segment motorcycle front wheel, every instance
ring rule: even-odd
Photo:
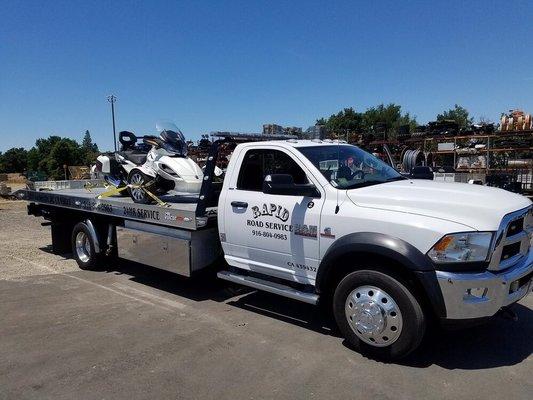
[[[150,204],[154,202],[154,200],[147,193],[143,188],[144,187],[152,192],[155,191],[154,185],[149,185],[153,178],[145,174],[139,169],[132,169],[128,175],[128,185],[129,183],[128,191],[132,199],[135,203],[144,204]]]

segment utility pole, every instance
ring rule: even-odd
[[[115,123],[114,103],[115,103],[117,99],[112,93],[111,95],[107,96],[107,100],[111,103],[112,119],[113,128],[114,144],[114,150],[116,153],[117,149],[116,132]]]

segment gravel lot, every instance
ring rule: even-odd
[[[434,333],[418,352],[400,364],[387,364],[367,359],[347,349],[329,322],[313,307],[264,293],[232,290],[217,280],[192,281],[139,265],[118,263],[101,272],[80,271],[72,259],[51,254],[49,228],[40,226],[41,220],[26,215],[25,202],[0,201],[0,399],[94,399],[181,398],[210,399],[261,398],[432,399],[529,399],[533,390],[532,368],[533,334],[533,295],[514,307],[520,318],[517,323],[497,318],[487,325],[466,331]]]
[[[0,252],[2,267],[0,271],[0,279],[14,279],[22,277],[52,273],[63,273],[79,270],[74,260],[51,255],[51,241],[49,228],[40,226],[44,219],[27,216],[26,203],[21,201],[0,201],[0,242],[2,246]]]

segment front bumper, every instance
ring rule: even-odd
[[[469,319],[487,317],[494,315],[502,308],[518,301],[529,293],[533,286],[532,282],[533,276],[533,249],[522,260],[512,267],[500,273],[487,271],[479,273],[455,273],[440,271],[435,271],[445,304],[446,312],[446,319]]]

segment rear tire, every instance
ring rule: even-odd
[[[418,347],[424,336],[426,325],[426,320],[422,309],[419,303],[405,284],[394,278],[384,273],[372,270],[360,270],[349,274],[341,280],[334,293],[333,308],[335,319],[340,330],[350,346],[355,350],[369,357],[386,360],[398,359],[407,355]]]
[[[72,251],[74,257],[80,268],[84,270],[97,270],[99,267],[99,259],[98,255],[95,251],[95,244],[88,226],[85,222],[80,222],[74,226],[71,237]]]
[[[133,185],[147,185],[153,178],[143,173],[140,169],[135,168],[130,171],[128,175],[128,184]],[[146,191],[140,188],[132,188],[131,185],[128,189],[130,196],[135,203],[144,204],[150,204],[155,201],[146,193]]]

